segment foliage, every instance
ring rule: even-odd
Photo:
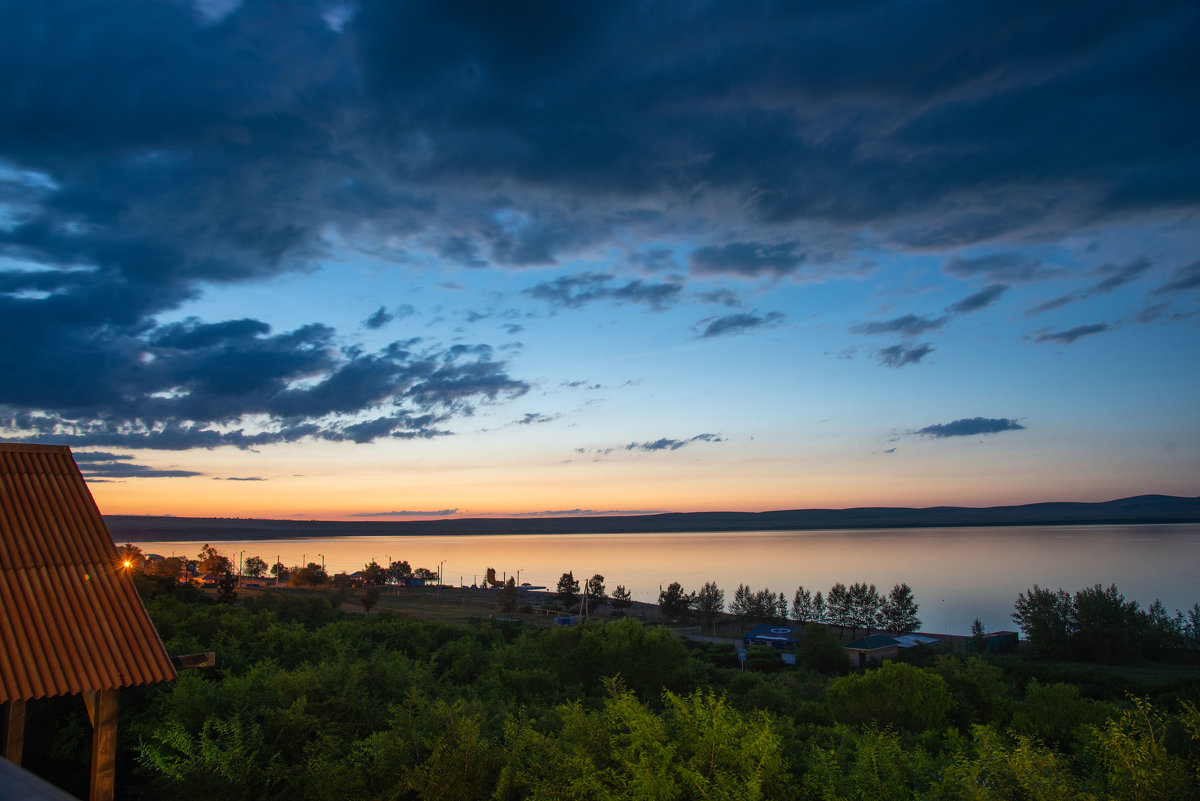
[[[847,622],[852,630],[851,638],[856,638],[858,628],[864,628],[867,634],[871,634],[871,629],[876,626],[881,613],[883,602],[874,584],[854,583],[847,591]]]
[[[797,640],[796,655],[798,665],[825,675],[838,675],[848,672],[851,666],[851,661],[840,641],[835,635],[819,623],[811,622],[805,625],[803,631]]]
[[[573,571],[569,571],[562,574],[557,584],[555,596],[556,601],[562,605],[568,610],[579,602],[580,598],[580,582],[574,578]]]
[[[831,709],[838,720],[855,725],[871,723],[883,727],[891,727],[899,731],[918,732],[928,729],[939,731],[948,724],[952,701],[946,682],[939,676],[910,665],[896,662],[886,662],[880,667],[862,674],[846,676],[832,680],[826,692]]]
[[[141,548],[130,543],[126,543],[117,548],[118,558],[123,565],[139,570],[143,569],[145,561],[144,554]]]
[[[512,612],[516,607],[518,596],[514,577],[509,577],[501,588],[497,594],[497,607],[499,611],[506,612]]]
[[[665,590],[660,590],[658,603],[664,617],[675,619],[681,618],[688,615],[696,604],[696,592],[686,593],[678,582],[671,582]]]
[[[217,598],[218,602],[229,604],[233,603],[236,599],[237,595],[236,590],[238,583],[237,578],[230,572],[226,572],[220,576],[217,582]]]
[[[791,617],[796,620],[802,623],[812,620],[817,620],[812,593],[800,585],[794,593],[791,609]]]
[[[607,595],[603,575],[596,574],[586,581],[587,594],[590,600],[590,607],[595,608],[601,606],[607,601]]]
[[[915,600],[911,589],[907,583],[901,583],[895,585],[882,602],[879,615],[879,627],[895,634],[907,634],[920,630],[922,624],[917,615],[919,607]]]
[[[695,606],[696,611],[704,621],[714,626],[714,635],[716,622],[724,607],[724,591],[718,587],[716,583],[711,581],[705,583],[696,595]]]
[[[378,588],[372,585],[365,588],[359,598],[359,601],[365,612],[369,614],[372,608],[376,606],[379,600],[380,592]]]
[[[610,603],[613,608],[617,610],[621,610],[627,608],[632,604],[631,593],[622,585],[618,585],[611,594]]]
[[[377,585],[387,583],[388,571],[373,559],[364,566],[361,572],[363,581],[365,585]]]
[[[323,586],[329,582],[329,578],[321,564],[310,562],[304,567],[289,571],[288,582],[290,586],[307,587]]]
[[[243,568],[244,574],[251,577],[259,577],[263,575],[267,572],[267,564],[262,558],[256,555],[252,555],[246,559]]]
[[[219,553],[213,545],[205,544],[199,553],[197,569],[202,574],[221,574],[233,571],[233,565],[228,557]]]

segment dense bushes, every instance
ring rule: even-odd
[[[389,613],[351,616],[332,610],[326,602],[266,596],[228,606],[164,589],[147,601],[170,652],[217,650],[218,668],[184,672],[176,682],[123,691],[118,791],[128,798],[226,799],[275,798],[302,799],[817,798],[1198,798],[1195,772],[1200,764],[1200,715],[1185,703],[1152,706],[1107,688],[1107,700],[1091,700],[1070,683],[1036,680],[979,658],[937,657],[922,667],[901,663],[830,679],[818,671],[834,654],[815,625],[811,637],[818,654],[789,669],[770,653],[772,671],[740,670],[728,647],[686,644],[663,629],[628,620],[583,626],[523,630],[488,624],[466,627],[410,621]],[[30,741],[27,750],[87,760],[86,717],[49,746]],[[1196,702],[1200,681],[1172,691]]]

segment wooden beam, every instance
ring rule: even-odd
[[[90,801],[113,801],[115,790],[115,781],[117,738],[117,713],[118,689],[99,690],[95,695],[95,709],[93,719],[94,728],[91,761],[91,780]]]
[[[25,724],[25,699],[8,701],[5,705],[5,710],[3,727],[0,731],[0,756],[17,765],[21,764],[23,748],[23,739]]]
[[[173,656],[169,657],[172,664],[176,670],[181,670],[215,666],[216,663],[215,652],[204,652],[177,656]]]

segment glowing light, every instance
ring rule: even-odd
[[[127,568],[131,567],[131,561],[127,560],[125,561],[124,562],[124,567]]]

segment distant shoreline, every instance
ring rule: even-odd
[[[324,539],[351,536],[376,536],[387,537],[544,534],[589,534],[726,532],[773,530],[846,530],[911,528],[1009,526],[1126,525],[1200,522],[1200,498],[1154,495],[1143,495],[1100,503],[1062,502],[979,508],[963,507],[904,508],[876,507],[834,510],[828,509],[790,510],[754,513],[728,512],[672,513],[648,515],[536,518],[471,518],[416,521],[306,521],[228,518],[200,518],[108,515],[104,516],[114,540],[122,542],[267,540],[303,537]]]

